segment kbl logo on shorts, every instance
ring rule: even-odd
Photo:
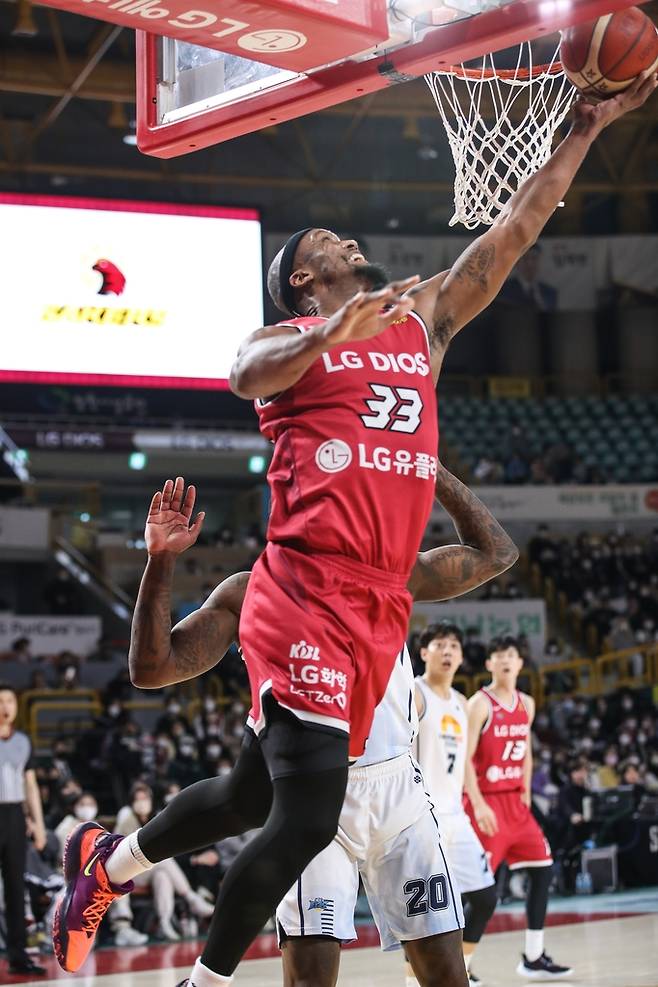
[[[319,648],[308,643],[302,639],[297,643],[291,645],[289,657],[294,659],[320,661],[320,653]]]

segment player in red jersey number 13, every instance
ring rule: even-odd
[[[483,688],[469,700],[468,729],[469,740],[468,755],[472,760],[472,768],[466,772],[467,809],[494,872],[504,860],[512,870],[528,869],[529,887],[526,906],[527,922],[525,950],[516,972],[526,979],[555,980],[569,976],[573,971],[557,964],[544,952],[543,933],[553,863],[550,847],[530,809],[532,768],[531,728],[535,711],[534,699],[516,689],[523,662],[516,639],[505,637],[492,640],[486,666],[492,677],[491,685]]]

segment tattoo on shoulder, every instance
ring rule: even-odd
[[[476,246],[462,257],[455,268],[455,275],[461,281],[469,281],[475,284],[485,293],[488,289],[488,275],[495,260],[495,247],[493,244],[488,246]]]

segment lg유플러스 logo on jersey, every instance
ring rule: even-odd
[[[347,443],[340,439],[332,439],[324,442],[317,449],[315,458],[317,466],[323,471],[329,473],[335,473],[346,469],[352,461],[352,452],[350,447]]]
[[[296,643],[291,645],[289,656],[292,659],[320,661],[320,652],[319,648],[308,643],[303,639]]]
[[[93,266],[92,270],[96,271],[102,275],[102,284],[98,292],[99,295],[106,295],[113,294],[117,296],[121,295],[124,290],[126,282],[126,278],[118,267],[111,261],[101,257]]]

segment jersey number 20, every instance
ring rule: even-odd
[[[404,894],[408,896],[407,905],[407,916],[411,917],[426,914],[428,910],[437,911],[447,908],[449,903],[446,877],[442,875],[432,875],[429,880],[421,879],[408,880],[403,887]]]

